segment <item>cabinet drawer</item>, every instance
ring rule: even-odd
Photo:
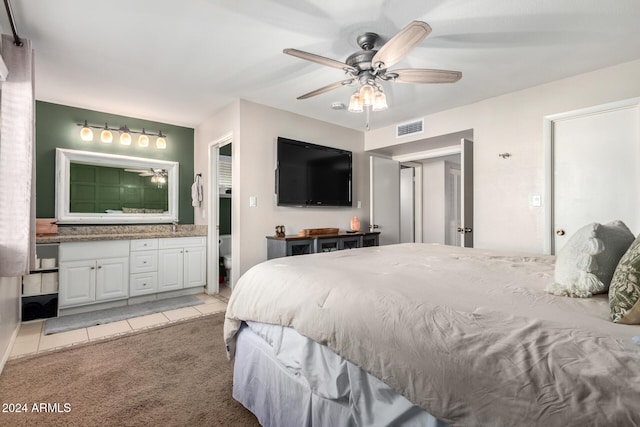
[[[138,251],[153,250],[158,249],[158,239],[136,239],[137,240],[131,240],[130,248],[131,247],[131,252]]]
[[[131,252],[130,259],[130,273],[142,273],[146,272],[157,271],[158,259],[158,252],[153,250],[149,251]]]
[[[206,236],[198,236],[196,237],[185,237],[167,238],[163,238],[159,239],[159,249],[165,249],[180,248],[196,246],[206,246]]]
[[[130,275],[130,283],[129,296],[137,296],[156,293],[158,291],[157,280],[157,272],[150,272],[148,273],[138,273]]]
[[[110,241],[80,242],[64,242],[59,245],[59,262],[67,261],[86,260],[101,258],[129,256],[129,240],[114,240]]]

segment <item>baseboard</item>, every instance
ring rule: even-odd
[[[4,354],[2,355],[2,359],[0,359],[0,376],[5,366],[5,365],[8,360],[16,340],[20,327],[21,324],[22,323],[18,322],[14,331],[9,341],[9,343],[6,349]]]

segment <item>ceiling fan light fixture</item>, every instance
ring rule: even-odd
[[[375,95],[372,110],[375,111],[381,111],[387,109],[388,107],[386,100],[386,96],[382,90],[378,90]]]
[[[355,92],[355,93],[351,95],[348,111],[351,112],[358,113],[363,112],[363,106],[358,92]]]
[[[375,94],[375,90],[373,86],[367,83],[361,86],[359,93],[359,97],[363,106],[365,107],[373,105],[374,101]]]

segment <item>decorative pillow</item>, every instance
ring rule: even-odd
[[[614,221],[607,224],[591,223],[576,231],[557,255],[555,269],[555,282],[544,289],[551,294],[583,298],[590,297],[594,294],[607,292],[614,272],[619,261],[634,240],[634,236],[622,221]]]
[[[162,213],[165,211],[162,209],[153,209],[145,208],[144,211],[144,213]]]
[[[632,244],[623,256],[615,270],[609,289],[609,300],[612,320],[617,323],[632,324],[640,324],[640,235]]]
[[[122,209],[124,213],[144,213],[144,208],[135,208],[123,207]]]

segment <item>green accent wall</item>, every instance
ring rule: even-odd
[[[193,208],[191,204],[191,187],[194,177],[194,129],[162,123],[111,114],[40,101],[36,101],[36,216],[40,218],[50,218],[55,216],[55,148],[61,148],[106,153],[179,162],[179,223],[184,224],[194,224]],[[159,150],[154,147],[155,138],[151,137],[149,147],[144,148],[137,145],[136,134],[132,134],[133,140],[131,146],[123,146],[118,143],[117,132],[114,132],[114,141],[110,145],[100,142],[98,129],[94,129],[94,138],[92,142],[81,141],[79,123],[83,123],[86,119],[90,125],[103,125],[106,121],[113,129],[125,125],[133,130],[139,131],[143,128],[149,133],[161,132],[166,135],[167,149]]]

